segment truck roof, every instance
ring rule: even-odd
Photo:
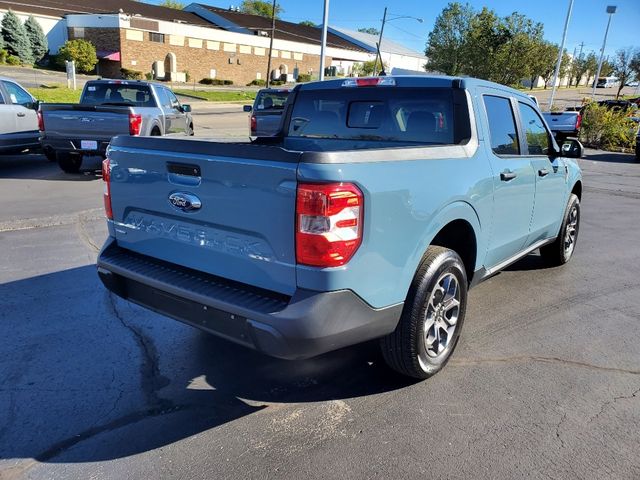
[[[381,77],[349,77],[332,80],[319,81],[302,84],[298,87],[301,90],[312,90],[333,89],[344,86],[345,82],[372,81],[375,79],[385,79],[382,81],[393,81],[397,87],[427,87],[438,88],[455,87],[464,89],[479,86],[501,90],[505,92],[522,98],[530,102],[529,96],[513,88],[493,82],[471,77],[458,77],[439,75],[388,75]]]

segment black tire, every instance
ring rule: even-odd
[[[424,379],[434,375],[444,367],[455,349],[464,321],[467,298],[467,277],[463,263],[457,253],[446,248],[431,245],[426,252],[414,277],[405,303],[402,315],[394,332],[381,339],[380,344],[385,361],[391,368],[404,375],[415,378]],[[446,343],[438,353],[429,347],[428,338],[431,332],[439,331],[436,326],[445,321],[434,305],[438,297],[443,294],[445,299],[448,293],[443,293],[442,282],[452,278],[456,279],[458,304],[456,313],[455,328],[445,338]],[[429,317],[435,320],[430,329],[427,323]],[[448,303],[437,300],[439,304]],[[440,340],[435,341],[440,347]],[[455,293],[452,298],[457,298]],[[453,319],[453,314],[449,317]]]
[[[188,129],[187,131],[187,135],[190,136],[194,136],[194,129],[193,124],[190,124]]]
[[[82,157],[81,155],[66,153],[68,152],[57,152],[57,158],[58,164],[62,170],[66,173],[79,173],[80,169],[82,165]]]
[[[580,200],[575,194],[571,194],[566,208],[558,236],[554,242],[541,248],[540,251],[542,257],[550,266],[559,266],[568,262],[575,251],[575,247],[578,237],[580,222]],[[570,234],[573,229],[573,235]]]
[[[150,136],[161,136],[161,133],[158,127],[154,127],[151,132]]]
[[[49,147],[45,147],[43,150],[43,153],[47,159],[51,162],[55,162],[57,161],[57,157],[56,152],[53,148]]]

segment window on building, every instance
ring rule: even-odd
[[[526,104],[519,103],[520,114],[523,127],[529,155],[549,155],[549,135],[545,127],[541,118],[535,110]]]
[[[494,153],[498,155],[518,155],[520,152],[516,127],[514,115],[508,98],[485,95],[484,102],[487,113],[490,133],[491,146]]]
[[[149,32],[149,40],[152,42],[163,43],[165,42],[165,38],[164,34],[160,33],[153,32]]]

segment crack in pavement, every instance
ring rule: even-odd
[[[639,388],[633,392],[629,395],[616,396],[616,397],[603,403],[601,407],[599,412],[594,416],[590,418],[589,423],[590,423],[597,419],[601,415],[602,415],[607,407],[608,406],[616,403],[616,401],[629,399],[638,397],[637,396],[640,392],[640,388]]]
[[[143,360],[140,368],[141,386],[146,398],[147,404],[153,406],[170,406],[171,401],[161,398],[157,391],[169,384],[169,380],[160,373],[158,357],[153,341],[148,337],[144,333],[140,328],[126,322],[117,308],[115,297],[113,293],[106,291],[107,302],[111,311],[115,317],[125,328],[131,332],[143,355]]]
[[[126,322],[117,308],[114,296],[111,292],[105,292],[107,305],[113,315],[133,336],[142,354],[142,361],[140,367],[141,385],[148,408],[119,417],[107,423],[95,426],[95,424],[81,432],[56,443],[33,458],[41,463],[51,460],[72,447],[99,434],[117,429],[137,422],[147,418],[165,415],[187,409],[189,405],[176,405],[172,401],[159,397],[158,391],[169,383],[169,380],[160,373],[157,354],[153,342],[143,333],[141,329]],[[117,406],[125,392],[121,390],[111,409],[102,418],[106,418],[116,410]],[[29,465],[22,473],[33,466]]]
[[[633,375],[640,375],[640,370],[626,369],[622,368],[601,366],[557,357],[551,357],[528,355],[517,356],[497,358],[471,359],[452,359],[449,365],[456,366],[466,366],[479,365],[493,363],[535,362],[553,364],[559,364],[590,369],[600,371]]]
[[[561,432],[560,431],[562,424],[566,421],[567,417],[567,413],[565,410],[562,415],[560,419],[560,420],[556,426],[555,433],[556,437],[560,442],[562,448],[565,448],[565,443],[561,436]]]

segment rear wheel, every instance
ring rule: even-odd
[[[161,136],[161,133],[158,127],[154,127],[152,130],[150,135],[153,136]]]
[[[54,149],[50,147],[46,147],[42,150],[45,156],[50,162],[54,162],[57,161],[57,157],[56,153]]]
[[[467,276],[462,261],[456,252],[442,247],[432,246],[427,250],[415,275],[399,322],[395,331],[381,340],[382,353],[389,366],[400,373],[412,377],[422,379],[432,376],[444,367],[456,347],[465,316],[467,296]]]
[[[56,152],[57,161],[60,167],[64,172],[69,173],[78,173],[82,165],[82,156],[77,154],[73,154],[66,152]]]
[[[187,131],[187,135],[190,136],[194,136],[194,127],[192,123],[191,123],[188,128]]]
[[[575,194],[571,194],[569,200],[558,236],[554,242],[540,249],[541,256],[551,265],[556,266],[562,265],[568,262],[571,258],[574,252],[578,236],[580,224],[580,200]]]

